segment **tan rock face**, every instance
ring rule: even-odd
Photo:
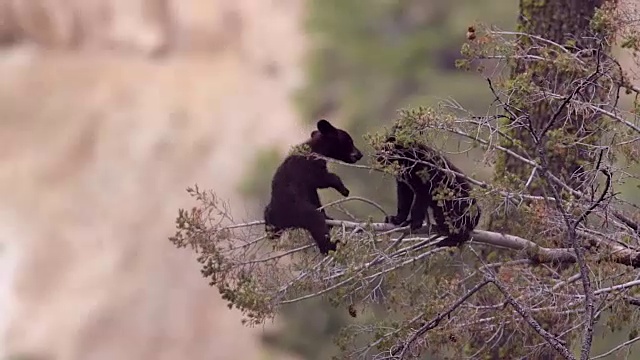
[[[278,142],[283,150],[305,136],[290,102],[290,92],[300,82],[299,62],[303,43],[300,28],[301,1],[258,2],[249,0],[234,2],[217,1],[219,8],[210,7],[211,1],[186,1],[177,18],[201,17],[192,22],[202,38],[229,40],[217,50],[190,51],[186,44],[181,52],[159,60],[90,46],[79,52],[18,49],[4,51],[0,61],[0,237],[0,351],[0,355],[25,354],[40,359],[259,359],[260,350],[256,335],[260,331],[241,326],[239,313],[231,311],[201,276],[191,251],[175,249],[167,238],[172,235],[178,208],[192,206],[184,188],[193,184],[212,189],[231,202],[235,216],[244,217],[253,209],[236,195],[236,185],[250,159],[260,148]],[[125,2],[135,7],[140,1],[92,1],[85,3],[114,9],[110,16],[126,13]],[[148,35],[123,25],[133,44]],[[263,70],[268,63],[276,64],[278,70],[275,76]],[[213,14],[209,30],[205,14]],[[79,1],[67,1],[66,6],[73,8]],[[223,8],[227,18],[214,12]]]

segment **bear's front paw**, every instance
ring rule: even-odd
[[[423,224],[422,221],[411,221],[409,222],[410,226],[410,230],[417,230],[421,228],[422,228]],[[406,224],[405,225],[406,227]]]
[[[385,223],[389,223],[397,226],[401,225],[404,221],[396,216],[386,216],[384,220]]]
[[[335,252],[337,249],[337,240],[336,243],[332,242],[327,238],[327,242],[323,244],[320,244],[319,247],[320,252],[323,256],[327,256],[330,250]]]

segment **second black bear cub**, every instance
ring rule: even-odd
[[[337,175],[328,171],[326,161],[306,154],[292,154],[287,157],[275,172],[271,186],[271,199],[264,212],[265,225],[271,238],[278,238],[284,229],[301,228],[308,230],[316,243],[321,253],[326,255],[330,250],[336,251],[336,244],[330,241],[329,227],[326,223],[327,216],[323,210],[317,210],[321,205],[317,189],[333,188],[345,196],[349,196],[349,191]],[[348,163],[355,163],[363,157],[362,153],[356,148],[350,135],[343,130],[336,128],[326,120],[322,119],[317,122],[317,129],[312,132],[310,138],[303,144],[308,146],[311,152]]]
[[[447,169],[459,173],[463,173],[447,159],[433,149],[423,144],[415,143],[404,146],[397,141],[395,135],[390,134],[383,143],[383,148],[378,151],[376,161],[381,164],[394,164],[399,165],[400,174],[396,176],[397,196],[397,215],[385,217],[385,222],[400,226],[405,226],[409,224],[412,231],[421,228],[424,220],[428,217],[427,209],[431,208],[434,216],[436,232],[447,237],[438,244],[442,246],[455,246],[469,240],[471,231],[477,226],[481,213],[475,198],[470,197],[471,186],[465,178],[442,170]]]

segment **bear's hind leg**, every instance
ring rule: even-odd
[[[415,198],[414,202],[411,207],[410,214],[410,227],[411,231],[420,229],[428,215],[428,208],[433,204],[433,200],[430,191],[432,190],[428,187],[426,187],[422,184],[413,186],[415,190]]]
[[[412,188],[404,181],[399,179],[396,180],[397,200],[397,210],[396,215],[387,216],[384,221],[386,223],[390,223],[397,226],[404,226],[408,224],[406,222],[409,215],[414,199],[414,192]]]
[[[273,216],[277,213],[273,211],[273,206],[270,204],[265,207],[264,211],[265,231],[266,235],[268,239],[275,240],[279,239],[282,235],[286,224],[283,224],[277,216]]]
[[[315,204],[310,203],[300,204],[295,205],[289,204],[284,209],[272,206],[265,212],[265,219],[267,231],[267,236],[272,239],[276,239],[280,237],[284,229],[288,229],[299,228],[307,230],[311,235],[316,243],[320,252],[325,255],[331,250],[336,250],[336,244],[330,242],[330,236],[329,227],[326,222],[325,215],[320,211],[316,209]]]
[[[265,227],[265,231],[267,238],[271,240],[275,240],[279,239],[282,235],[284,231],[284,230],[271,225],[266,225]]]
[[[331,242],[329,228],[329,227],[326,223],[325,215],[314,209],[312,210],[301,211],[298,215],[302,223],[300,227],[304,228],[309,232],[316,243],[320,252],[324,255],[327,255],[329,251],[336,251],[336,244]]]

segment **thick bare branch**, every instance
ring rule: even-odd
[[[529,240],[517,236],[477,229],[471,233],[472,237],[470,244],[479,244],[519,251],[523,251],[528,258],[535,263],[575,263],[576,259],[574,249],[570,248],[549,248],[540,246]],[[598,244],[606,248],[599,261],[606,261],[634,267],[635,268],[640,268],[640,251],[620,246],[616,246],[610,243],[604,244],[605,243]],[[365,229],[379,233],[408,233],[408,227],[399,228],[394,225],[386,223],[372,223],[335,220],[327,220],[327,224],[338,226],[342,226],[346,229]],[[227,229],[263,225],[264,221],[253,221],[243,224],[237,224],[226,227]],[[431,232],[428,226],[413,232],[414,235],[427,235]]]

